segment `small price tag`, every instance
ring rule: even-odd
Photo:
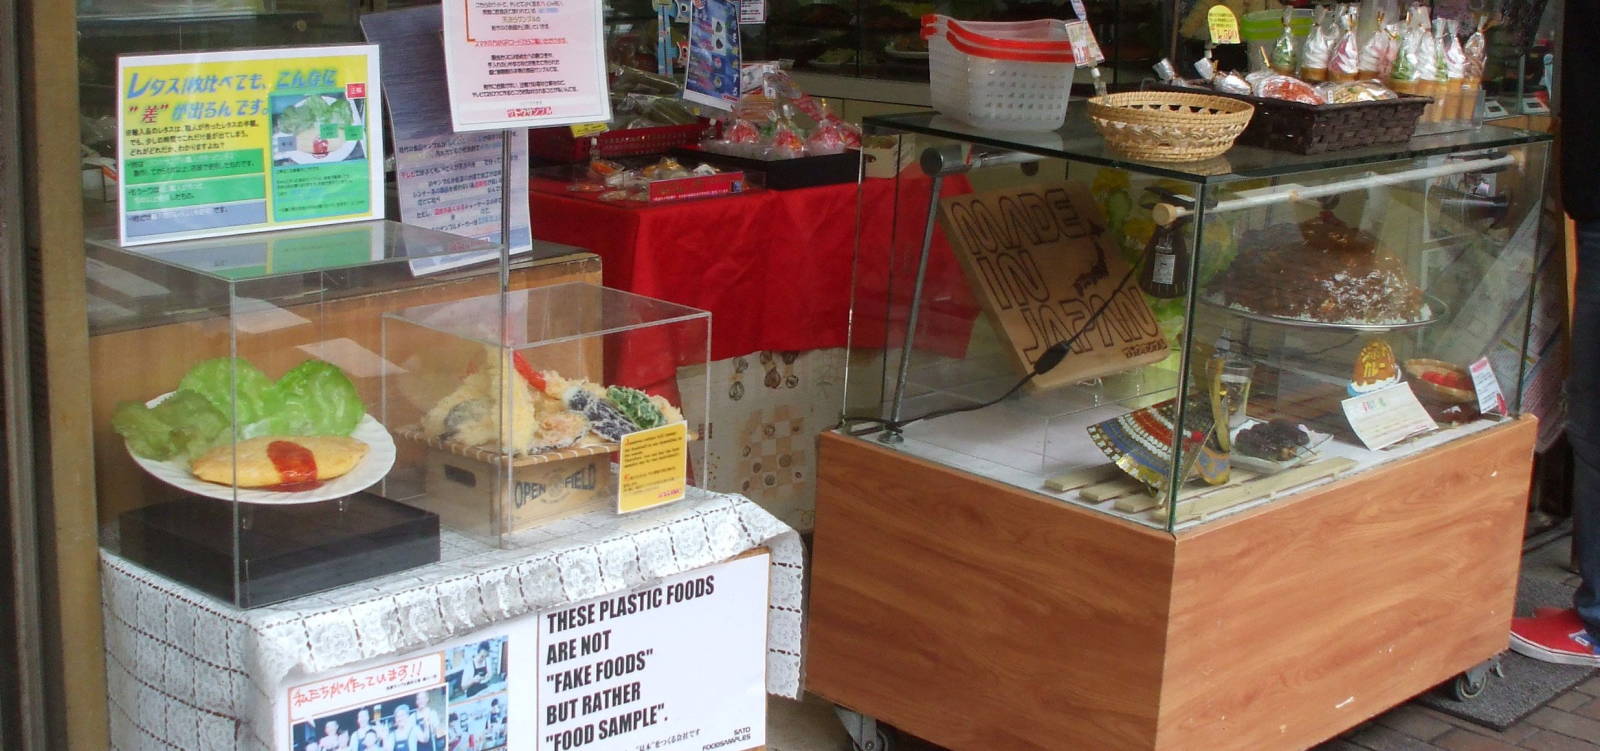
[[[1210,8],[1207,14],[1207,20],[1211,41],[1215,44],[1238,44],[1242,42],[1237,16],[1227,6],[1219,4]]]
[[[623,436],[618,456],[618,513],[628,513],[656,507],[682,499],[686,495],[687,481],[688,434],[686,422],[677,423]]]
[[[1376,391],[1343,400],[1341,405],[1352,430],[1369,450],[1377,451],[1417,434],[1435,430],[1437,425],[1418,401],[1409,383],[1402,382]]]
[[[1469,369],[1478,401],[1480,413],[1505,415],[1508,411],[1508,404],[1501,391],[1489,360],[1485,357],[1471,364]]]
[[[1066,27],[1069,42],[1072,47],[1076,66],[1081,68],[1099,65],[1105,59],[1091,28],[1085,20],[1067,22]]]
[[[569,127],[573,135],[580,138],[596,135],[607,132],[609,128],[608,124],[600,121],[595,123],[588,123],[574,124]]]

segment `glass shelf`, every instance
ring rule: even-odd
[[[1150,162],[1126,158],[1110,150],[1088,117],[1086,104],[1073,102],[1062,129],[1040,133],[1004,132],[985,129],[927,111],[864,117],[867,130],[890,130],[959,140],[990,147],[1119,168],[1137,173],[1204,184],[1214,184],[1243,179],[1283,176],[1324,169],[1359,166],[1448,154],[1544,142],[1553,138],[1547,134],[1488,125],[1473,130],[1415,137],[1404,147],[1386,145],[1321,154],[1303,155],[1238,145],[1219,158],[1195,163]]]

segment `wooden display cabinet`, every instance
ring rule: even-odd
[[[1507,647],[1536,422],[1524,417],[1410,458],[1173,535],[934,464],[835,432],[822,436],[808,635],[807,690],[951,749],[1173,749],[1303,749],[1323,741],[1493,656]]]

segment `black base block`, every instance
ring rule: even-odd
[[[705,151],[694,147],[679,147],[670,152],[688,169],[702,161],[720,168],[762,172],[765,176],[765,188],[783,190],[857,182],[860,163],[860,153],[856,150],[849,150],[841,154],[803,157],[779,160],[763,160]]]
[[[437,515],[363,492],[338,500],[292,505],[239,504],[237,525],[232,503],[190,496],[124,513],[120,520],[120,554],[138,564],[242,608],[262,606],[434,562],[439,560],[439,521]],[[234,538],[237,530],[239,561],[237,592],[234,577]]]

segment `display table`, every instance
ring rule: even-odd
[[[914,265],[922,238],[921,227],[895,227],[895,205],[927,211],[929,179],[899,180],[868,179],[861,183],[777,191],[639,208],[610,205],[563,195],[565,186],[536,178],[529,196],[536,238],[579,245],[602,256],[607,286],[710,311],[714,318],[712,361],[762,351],[801,351],[845,346],[848,334],[852,263],[857,242],[855,217],[859,194],[863,247],[896,247],[896,258]],[[932,305],[942,301],[951,314],[928,324],[939,328],[925,335],[963,348],[977,310],[942,233],[936,231],[926,293]],[[972,189],[964,178],[947,180],[942,194],[960,194]],[[861,274],[887,274],[886,270],[867,267]]]
[[[798,534],[744,497],[692,490],[687,500],[662,509],[620,518],[607,510],[566,519],[528,533],[528,547],[511,550],[488,548],[447,531],[441,563],[248,612],[235,609],[101,551],[112,749],[153,748],[274,749],[274,705],[291,685],[331,670],[426,647],[511,619],[598,597],[637,590],[660,579],[726,561],[759,547],[770,551],[766,684],[769,693],[795,698],[800,690],[803,549]]]

